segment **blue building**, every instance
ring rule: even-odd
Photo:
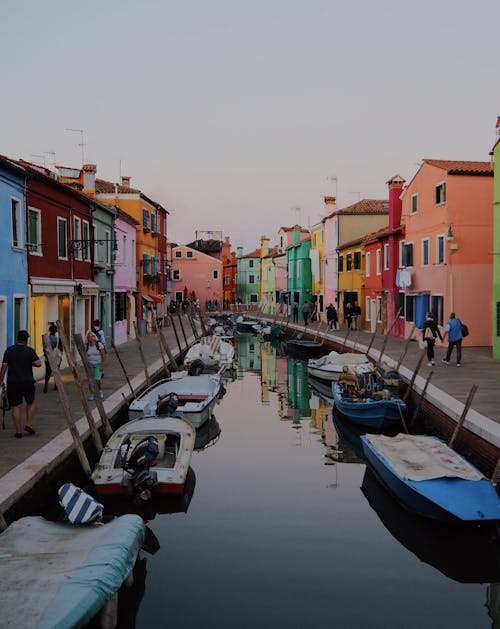
[[[4,227],[0,232],[0,352],[2,356],[5,348],[15,342],[18,330],[23,329],[28,329],[28,290],[27,267],[26,234],[25,172],[23,168],[4,157],[0,157],[0,222]]]

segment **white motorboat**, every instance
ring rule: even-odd
[[[175,394],[177,405],[170,414],[182,417],[190,422],[195,428],[200,426],[210,417],[222,391],[221,386],[221,374],[213,374],[189,375],[179,378],[161,380],[147,389],[129,405],[128,414],[129,420],[134,420],[146,416],[153,416],[157,414],[157,407],[159,402],[171,394]]]
[[[110,437],[92,474],[92,478],[98,495],[113,495],[128,494],[146,499],[152,494],[167,493],[179,494],[183,492],[196,437],[196,431],[188,421],[179,417],[166,417],[154,416],[135,420],[124,424]],[[154,470],[149,469],[154,466]]]
[[[332,350],[330,353],[319,358],[311,358],[308,362],[308,372],[310,376],[320,379],[330,381],[337,380],[342,372],[346,365],[351,371],[355,371],[357,375],[369,374],[375,372],[375,367],[365,355],[353,353],[346,353],[340,354]]]
[[[235,349],[233,345],[217,336],[206,336],[201,338],[190,347],[184,358],[184,365],[188,369],[195,360],[200,360],[206,369],[218,369],[221,367],[231,367],[235,358]]]

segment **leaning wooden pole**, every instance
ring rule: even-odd
[[[370,342],[367,349],[366,354],[368,357],[370,352],[370,351],[377,334],[376,330],[372,333],[371,337]]]
[[[75,383],[80,400],[88,423],[92,438],[98,454],[102,453],[103,447],[100,435],[94,420],[92,412],[87,398],[87,394],[83,387],[71,349],[62,321],[57,320],[56,323],[58,334],[61,341],[64,352]]]
[[[134,320],[134,325],[136,340],[138,347],[140,356],[143,364],[145,376],[147,387],[151,387],[151,380],[143,350],[142,343],[138,330],[137,322]]]
[[[459,432],[463,425],[466,417],[478,388],[478,385],[474,384],[471,388],[468,395],[462,414],[458,421],[448,445],[452,448],[457,437]]]
[[[409,348],[409,345],[412,339],[413,333],[415,329],[416,325],[414,323],[409,334],[407,338],[402,352],[400,356],[396,367],[396,371],[400,371],[399,370],[404,359],[405,358]]]
[[[410,426],[413,426],[416,420],[419,413],[426,394],[429,383],[434,372],[431,370],[428,375],[424,386],[420,396],[419,397],[418,403],[415,408],[411,421]]]
[[[113,432],[102,401],[98,394],[98,390],[96,382],[88,361],[86,351],[81,334],[74,334],[73,339],[81,358],[89,383],[91,389],[94,394],[96,404],[104,431],[106,437],[109,438]]]
[[[114,341],[111,342],[111,347],[112,347],[122,370],[125,378],[130,389],[132,395],[135,399],[135,392],[132,386],[131,382],[129,378],[122,360],[118,351],[114,343]]]
[[[406,401],[409,395],[413,388],[414,383],[423,361],[426,355],[426,349],[423,349],[420,354],[419,359],[416,366],[414,371],[410,382],[405,393],[403,400]]]
[[[181,314],[182,313],[178,312],[178,316],[179,324],[180,325],[182,334],[185,342],[186,350],[189,346],[189,342],[188,342],[184,327]]]
[[[58,388],[58,393],[62,409],[66,419],[70,433],[72,437],[77,455],[80,461],[83,471],[87,477],[91,477],[91,468],[80,437],[79,433],[72,415],[69,401],[59,370],[55,355],[51,346],[48,334],[43,334],[42,338],[45,352],[48,361],[52,369],[55,381]]]
[[[176,340],[179,351],[179,354],[182,358],[183,352],[183,351],[178,332],[177,327],[175,323],[175,319],[173,315],[172,315],[171,319],[172,327]]]
[[[189,323],[195,339],[196,341],[199,337],[198,331],[195,325],[192,314],[192,311],[191,304],[188,309],[187,315]]]
[[[156,325],[156,332],[160,354],[164,370],[167,378],[170,378],[170,372],[167,361],[166,361],[164,349],[161,338],[161,334],[160,329],[158,325]]]
[[[163,344],[164,349],[169,359],[169,366],[170,366],[172,370],[177,371],[178,369],[178,365],[174,355],[171,350],[165,337],[162,331],[160,329],[160,340]]]
[[[351,328],[347,327],[347,332],[344,338],[343,343],[340,349],[340,352],[338,353],[343,353],[349,336],[351,331]]]
[[[385,352],[386,347],[389,337],[389,336],[397,321],[401,310],[400,308],[397,313],[395,318],[391,324],[391,325],[384,335],[384,339],[382,347],[379,356],[378,360],[376,364],[376,369],[377,367],[378,369],[381,364],[382,359]]]

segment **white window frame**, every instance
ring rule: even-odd
[[[423,238],[422,240],[421,253],[421,266],[424,267],[428,267],[430,263],[430,239],[428,238]],[[427,243],[427,261],[425,261],[425,243]]]
[[[302,262],[303,261],[299,260],[297,262],[297,279],[300,279],[302,274],[301,273]]]
[[[418,211],[418,193],[415,193],[411,195],[410,200],[410,214],[413,215],[417,213]]]
[[[251,284],[255,284],[255,275],[253,274],[249,274],[248,279],[248,283]]]
[[[253,259],[249,259],[249,268],[254,268],[254,261]]]
[[[105,243],[104,241],[105,247],[105,261],[107,265],[111,265],[111,233],[109,230],[105,230]]]
[[[182,258],[182,252],[181,250],[177,250],[174,252],[175,258]]]
[[[68,241],[67,218],[57,216],[57,251],[58,259],[63,260],[68,260]],[[60,224],[64,223],[64,237],[65,239],[64,244],[65,254],[60,256],[60,248],[61,244],[60,239]]]
[[[13,213],[12,210],[15,203],[15,215],[14,220],[16,225],[17,237],[17,243],[14,242],[14,223],[11,224],[11,235],[12,245],[14,249],[24,249],[24,234],[22,216],[22,204],[20,199],[11,195],[10,199],[11,205],[11,222]]]
[[[213,279],[215,280],[219,279],[219,271],[218,269],[214,269],[213,272]]]
[[[368,295],[365,299],[365,319],[367,322],[371,321],[371,299]]]
[[[173,269],[172,272],[172,281],[180,281],[182,278],[180,269]]]
[[[399,240],[399,268],[403,268],[403,253],[406,242],[405,240],[401,240],[400,242]]]
[[[91,258],[91,248],[90,244],[91,236],[90,222],[83,220],[82,223],[82,238],[84,242],[82,242],[82,246],[83,258],[85,261],[90,262]]]
[[[444,265],[446,262],[446,255],[445,244],[446,240],[445,238],[445,234],[439,234],[437,235],[436,236],[436,263],[439,267],[440,266]],[[439,244],[440,240],[442,240],[442,244],[443,258],[442,260],[439,260]]]
[[[365,258],[365,275],[366,277],[370,277],[371,271],[371,252],[367,252]]]
[[[82,250],[83,246],[82,237],[82,221],[80,217],[74,216],[73,219],[73,240],[76,244],[74,251],[74,255],[75,259],[79,260],[83,260]]]
[[[193,251],[186,251],[186,258],[193,258]]]
[[[379,247],[376,251],[376,276],[381,275],[382,271],[381,259],[382,253],[382,252],[380,248]]]
[[[28,237],[30,232],[29,225],[29,218],[30,212],[34,212],[37,216],[37,237],[36,248],[32,248],[35,243],[29,243],[29,249],[30,255],[41,256],[43,255],[42,250],[42,233],[41,216],[41,212],[39,209],[32,207],[28,207]]]
[[[444,180],[437,183],[436,182],[434,193],[434,202],[436,206],[444,205],[446,202],[446,180],[445,182]],[[441,193],[440,196],[445,198],[443,200],[437,201],[437,195],[438,189],[441,189]]]
[[[383,267],[386,272],[390,269],[390,252],[389,245],[390,244],[386,243],[383,246]]]

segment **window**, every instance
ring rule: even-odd
[[[148,254],[144,252],[143,257],[143,273],[145,274],[149,274],[149,263],[150,259]]]
[[[435,204],[437,205],[442,204],[446,202],[446,182],[442,182],[435,186]]]
[[[390,269],[390,259],[389,248],[389,244],[384,244],[383,250],[384,254],[383,256],[384,260],[384,270],[386,270],[386,271]]]
[[[105,236],[104,240],[105,250],[105,261],[107,265],[111,265],[111,234],[109,230],[105,230]]]
[[[149,211],[145,208],[143,208],[143,226],[144,230],[148,230],[149,228],[149,217],[150,219]]]
[[[443,296],[433,295],[431,298],[431,311],[433,312],[436,323],[441,326],[444,324],[444,300]]]
[[[90,226],[88,221],[83,221],[83,248],[82,246],[83,252],[83,259],[86,261],[90,261]]]
[[[255,277],[252,273],[250,276],[249,274],[249,284],[254,284],[255,282]]]
[[[404,292],[400,292],[396,294],[395,305],[395,316],[397,316],[404,317],[405,313],[405,294]]]
[[[63,259],[68,259],[67,244],[67,220],[63,218],[58,217],[57,220],[58,256],[58,258]]]
[[[253,292],[250,296],[250,303],[257,303],[258,301],[258,295],[254,293]]]
[[[379,275],[381,274],[381,253],[382,253],[380,249],[377,249],[376,252],[376,274]]]
[[[226,276],[228,275],[224,276],[224,283],[225,285],[229,285],[230,284],[230,280],[231,280],[230,276]]]
[[[297,274],[297,279],[301,278],[301,270],[302,262],[303,261],[299,260],[297,262],[297,268],[296,266]]]
[[[371,319],[371,301],[370,297],[366,297],[365,302],[365,319],[366,321],[370,321]]]
[[[11,209],[12,231],[12,246],[20,249],[23,245],[23,235],[21,213],[21,204],[19,200],[11,197]]]
[[[403,267],[404,265],[403,258],[404,260],[404,252],[405,244],[406,244],[404,240],[401,240],[399,243],[399,267]]]
[[[343,257],[341,254],[338,259],[338,271],[339,273],[343,272]]]
[[[352,269],[352,257],[353,259],[352,253],[348,253],[346,256],[346,271],[351,271]]]
[[[354,258],[353,263],[354,261],[354,269],[357,270],[361,270],[361,253],[360,251],[356,251],[355,253],[354,251]]]
[[[81,220],[79,217],[73,217],[73,239],[75,242],[75,259],[82,260],[82,245],[83,245],[82,241]]]
[[[175,257],[177,258],[181,258],[182,256],[182,251],[178,250],[176,251],[175,252]]]
[[[408,322],[413,322],[414,320],[414,312],[415,300],[415,296],[406,296],[405,305],[405,320]]]
[[[193,258],[193,252],[191,251],[187,251],[186,253],[186,257],[189,258]]]
[[[128,302],[127,297],[127,292],[115,292],[115,321],[127,321],[127,306]]]
[[[410,201],[410,213],[413,214],[417,213],[418,209],[418,193],[417,195],[416,193],[411,196]]]
[[[254,268],[254,261],[255,260],[251,259],[249,261],[249,268]]]
[[[152,232],[156,232],[157,230],[157,217],[155,213],[151,213],[151,230]]]
[[[33,208],[29,208],[28,215],[28,226],[29,250],[31,254],[42,255],[41,240],[41,214],[39,210]]]
[[[402,266],[405,267],[409,267],[413,266],[413,243],[406,243],[403,245]]]
[[[444,235],[438,235],[436,239],[436,262],[439,266],[440,265],[444,264],[445,260],[445,255],[444,246],[445,240]]]
[[[179,269],[174,269],[173,271],[173,275],[172,279],[175,280],[180,280],[181,278],[181,273]]]
[[[376,304],[377,322],[382,322],[382,298],[381,296],[377,296],[376,300]]]
[[[213,271],[213,279],[219,279],[219,270],[215,269]]]
[[[365,274],[368,278],[370,276],[371,268],[371,252],[367,252],[365,258]]]
[[[424,267],[429,265],[429,239],[427,238],[422,240],[422,266],[425,266]]]

